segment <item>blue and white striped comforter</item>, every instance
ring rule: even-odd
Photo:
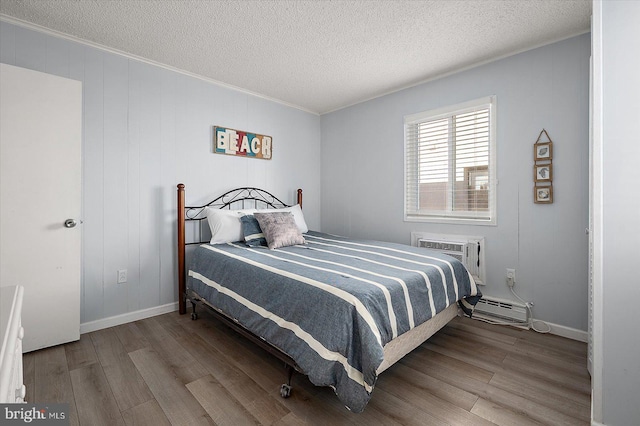
[[[187,285],[211,304],[239,322],[243,326],[289,355],[316,386],[332,386],[340,400],[353,412],[361,412],[369,400],[377,378],[376,370],[383,360],[383,347],[389,341],[426,321],[458,300],[464,309],[471,309],[481,296],[473,279],[461,263],[450,257],[420,248],[383,242],[355,240],[311,231],[304,236],[308,244],[273,250],[262,248],[250,248],[241,243],[222,245],[202,245],[195,250],[189,270]]]

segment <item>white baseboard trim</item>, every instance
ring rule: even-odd
[[[596,421],[592,419],[591,422],[591,426],[605,426],[605,425]]]
[[[80,324],[80,334],[83,334],[111,327],[139,320],[167,313],[178,310],[178,302],[174,302],[168,304],[140,310],[119,315]]]
[[[549,333],[574,340],[579,341],[586,343],[588,342],[588,333],[585,331],[548,322],[544,321],[551,329]],[[532,321],[538,321],[536,318]]]

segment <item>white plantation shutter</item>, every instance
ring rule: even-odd
[[[437,110],[424,112],[405,117],[405,220],[445,221],[495,224],[496,187],[495,170],[495,97],[489,97]]]

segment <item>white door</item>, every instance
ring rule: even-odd
[[[26,352],[79,339],[80,313],[81,233],[80,219],[81,209],[81,163],[82,87],[81,82],[4,64],[0,66],[0,286],[21,285],[25,287],[22,320],[25,333],[22,349]]]

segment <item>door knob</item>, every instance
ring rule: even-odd
[[[76,226],[77,224],[77,222],[73,219],[67,219],[66,221],[65,219],[64,226],[67,228],[72,228]]]

